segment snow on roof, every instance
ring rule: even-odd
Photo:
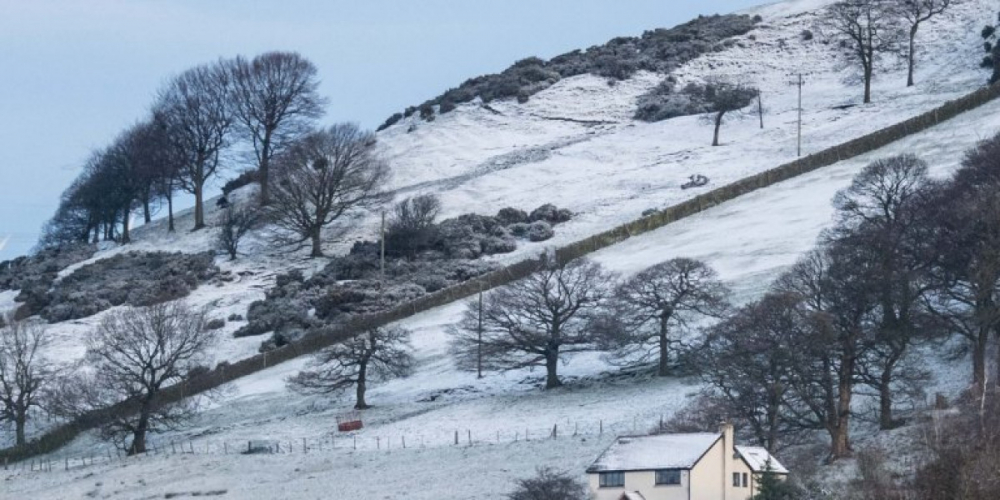
[[[588,468],[588,472],[649,470],[664,469],[690,469],[721,436],[717,433],[691,433],[687,434],[668,434],[648,436],[630,436],[620,437]]]
[[[773,473],[787,474],[788,470],[764,448],[748,446],[735,446],[736,450],[748,464],[753,472],[765,472],[768,468],[768,462],[770,459],[770,467]]]

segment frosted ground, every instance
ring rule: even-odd
[[[697,382],[617,373],[596,355],[574,356],[560,369],[569,386],[548,393],[539,389],[543,373],[524,370],[490,375],[482,380],[455,370],[447,356],[446,326],[456,321],[464,306],[455,303],[401,322],[414,331],[416,375],[374,387],[368,398],[377,407],[365,413],[366,428],[358,433],[359,450],[340,448],[319,453],[258,457],[220,455],[219,448],[255,439],[332,441],[335,416],[350,407],[349,396],[334,400],[290,394],[282,380],[302,366],[299,359],[235,382],[185,433],[160,435],[157,442],[188,441],[210,453],[167,458],[153,457],[71,471],[9,474],[4,488],[29,498],[73,498],[93,491],[110,498],[148,498],[172,492],[227,490],[230,498],[347,498],[498,498],[538,464],[581,472],[615,433],[642,431],[677,410],[698,389]],[[578,212],[579,217],[559,229],[551,245],[569,242],[633,218],[646,208],[668,205],[694,194],[677,188],[693,172],[710,176],[715,186],[794,158],[795,95],[787,77],[806,68],[806,151],[813,151],[914,115],[980,85],[985,75],[975,69],[978,27],[993,15],[990,1],[971,4],[921,31],[925,46],[916,89],[903,90],[904,74],[898,69],[877,81],[873,106],[834,108],[859,101],[858,88],[844,83],[845,71],[828,71],[829,45],[800,43],[797,33],[811,26],[813,2],[792,2],[762,9],[767,27],[755,30],[756,41],[692,62],[680,74],[693,80],[716,71],[754,71],[764,92],[767,128],[760,130],[751,117],[723,128],[724,148],[708,148],[711,130],[693,117],[653,124],[636,123],[628,119],[635,96],[659,80],[648,73],[610,88],[601,78],[579,77],[563,81],[523,105],[492,103],[502,116],[468,105],[406,134],[407,122],[380,135],[397,170],[395,182],[401,196],[422,192],[438,192],[449,215],[470,211],[490,214],[505,205],[529,209],[548,201]],[[741,198],[595,254],[592,258],[626,275],[679,255],[707,260],[735,290],[738,301],[758,295],[775,275],[812,247],[818,233],[831,222],[831,199],[870,159],[904,151],[917,153],[928,161],[935,176],[954,171],[964,149],[1000,130],[1000,103],[994,103],[867,156],[831,166]],[[241,312],[272,283],[274,273],[291,266],[316,267],[318,262],[269,254],[261,242],[248,248],[253,257],[219,265],[240,275],[240,281],[221,287],[201,287],[188,299],[194,306],[209,305],[218,317]],[[211,245],[208,231],[168,238],[159,222],[139,231],[134,249],[203,250]],[[79,339],[101,315],[53,327],[59,338],[53,354],[69,361],[82,354]],[[936,390],[954,393],[965,381],[964,366],[939,365]],[[225,340],[217,359],[240,357],[254,351],[261,338]],[[88,434],[52,458],[94,453],[96,439]],[[550,431],[553,425],[582,434],[552,441],[524,443],[525,431],[534,439]],[[477,442],[472,448],[451,446],[455,430]],[[526,245],[503,261],[540,251],[545,245]],[[591,126],[551,117],[610,122]],[[107,249],[94,258],[103,258],[122,249]],[[397,449],[404,436],[411,449]],[[0,308],[11,300],[0,294]],[[793,16],[774,20],[772,13]],[[358,219],[371,230],[372,220]]]

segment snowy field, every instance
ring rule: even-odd
[[[97,476],[84,478],[84,472],[25,473],[7,484],[36,498],[58,498],[64,491],[95,489],[95,482],[135,481],[146,468],[156,468],[159,478],[142,489],[143,495],[176,490],[265,491],[292,473],[298,479],[288,498],[306,498],[326,485],[339,485],[345,495],[365,491],[365,498],[420,498],[401,477],[428,476],[476,467],[489,467],[497,490],[481,492],[483,481],[448,482],[456,497],[499,498],[513,479],[529,473],[535,465],[553,465],[578,472],[599,453],[609,434],[647,431],[661,415],[670,416],[698,389],[694,381],[616,374],[594,354],[571,357],[563,368],[568,387],[552,391],[541,391],[542,373],[526,371],[491,374],[481,381],[472,374],[455,371],[447,357],[445,326],[456,321],[464,305],[455,304],[424,313],[401,323],[413,330],[418,364],[415,376],[375,386],[368,399],[377,407],[365,413],[366,428],[357,433],[359,450],[328,450],[315,456],[277,457],[220,457],[222,442],[233,449],[249,439],[268,439],[333,443],[335,416],[350,408],[349,396],[334,400],[287,393],[282,379],[296,371],[303,361],[293,361],[236,382],[185,433],[157,436],[159,444],[193,441],[196,449],[210,448],[211,454],[129,461],[127,466],[96,466]],[[598,252],[593,259],[625,275],[679,255],[708,261],[744,300],[759,294],[773,277],[812,247],[820,231],[831,223],[831,197],[872,159],[905,151],[917,153],[930,163],[932,175],[944,176],[956,168],[964,150],[1000,129],[1000,103],[995,103],[861,158],[843,162],[707,210],[693,217]],[[965,366],[943,364],[935,368],[941,378],[932,389],[954,394],[964,384]],[[585,437],[565,437],[543,444],[523,444],[525,430],[537,440],[555,425],[567,433],[577,430]],[[95,448],[94,437],[87,436],[54,457],[79,456]],[[451,441],[456,430],[463,445],[470,431],[476,446],[455,448]],[[172,482],[168,479],[185,477],[198,468],[192,483]],[[418,450],[399,450],[402,437]],[[350,439],[339,435],[340,447],[349,447]],[[594,437],[602,421],[605,437]],[[494,443],[499,431],[502,444]]]
[[[817,151],[913,116],[980,87],[987,75],[979,68],[979,28],[993,17],[995,0],[969,0],[921,27],[916,87],[905,88],[905,67],[894,62],[876,76],[873,105],[860,106],[860,89],[850,68],[838,63],[835,49],[817,31],[815,10],[829,0],[796,0],[750,10],[765,20],[731,48],[696,59],[675,72],[682,84],[718,76],[744,79],[762,88],[766,128],[760,129],[755,115],[732,120],[722,128],[723,147],[710,147],[711,126],[697,117],[683,117],[652,124],[631,120],[636,98],[664,77],[646,72],[611,87],[605,79],[587,75],[564,79],[522,105],[511,101],[489,103],[493,111],[468,103],[430,123],[411,117],[378,134],[394,172],[392,184],[397,199],[424,193],[436,193],[443,202],[443,218],[469,212],[491,214],[506,206],[530,210],[546,202],[574,211],[574,219],[557,227],[554,239],[541,243],[521,243],[514,253],[490,257],[502,263],[515,262],[551,247],[567,244],[638,218],[645,209],[666,207],[703,192],[699,189],[682,190],[678,187],[696,172],[711,178],[710,189],[795,159],[797,91],[791,83],[795,74],[805,75],[803,154]],[[220,268],[238,277],[233,282],[199,288],[187,300],[192,306],[211,308],[213,318],[241,314],[272,285],[275,275],[298,267],[309,273],[324,266],[324,261],[307,259],[305,251],[274,250],[261,233],[243,249],[248,254],[235,262],[217,258]],[[204,251],[214,248],[214,231],[187,232],[193,224],[191,211],[178,213],[176,234],[167,233],[164,219],[134,230],[134,243],[123,247],[108,246],[88,261],[63,271],[63,277],[82,265],[124,251]],[[54,326],[53,356],[69,362],[82,356],[81,337],[104,316],[100,314]],[[355,213],[339,224],[350,230],[327,246],[328,254],[344,253],[355,240],[375,238],[378,214]],[[262,337],[235,339],[228,335],[243,325],[235,321],[222,329],[224,340],[216,353],[216,360],[234,360],[256,353]],[[212,199],[206,203],[209,224],[219,215]],[[814,40],[802,40],[802,30],[816,31]],[[0,294],[0,312],[10,303]],[[236,198],[249,196],[248,188],[237,193]]]
[[[285,390],[284,378],[296,372],[306,360],[296,360],[239,380],[212,401],[187,431],[154,436],[161,448],[172,442],[191,442],[202,454],[146,458],[53,473],[8,472],[3,486],[17,498],[154,498],[171,493],[226,491],[226,498],[501,498],[516,478],[529,475],[536,466],[547,465],[581,473],[616,433],[643,432],[682,407],[699,388],[695,380],[667,379],[617,372],[596,354],[573,355],[560,370],[567,387],[543,392],[543,371],[518,370],[476,379],[475,374],[456,371],[447,354],[447,326],[457,322],[465,304],[456,303],[417,315],[400,323],[412,330],[416,370],[412,377],[374,386],[367,399],[376,407],[364,413],[366,428],[356,433],[358,450],[335,432],[335,417],[351,406],[349,395],[335,399],[296,395]],[[765,22],[738,46],[694,61],[679,72],[686,82],[718,72],[753,75],[764,92],[767,128],[760,130],[754,118],[732,122],[723,128],[724,147],[709,148],[711,129],[696,118],[680,118],[652,125],[630,120],[635,97],[660,80],[647,73],[613,87],[590,75],[565,80],[525,104],[491,103],[499,115],[468,105],[408,132],[408,121],[379,135],[397,172],[394,181],[399,197],[428,192],[440,194],[448,217],[463,212],[493,213],[504,205],[528,209],[550,202],[579,214],[544,245],[525,245],[499,261],[517,260],[550,245],[565,244],[637,217],[644,209],[669,205],[695,194],[677,187],[692,173],[708,175],[716,186],[794,159],[795,94],[788,77],[801,71],[806,74],[806,152],[814,151],[902,120],[976,88],[986,76],[976,69],[979,27],[993,16],[995,2],[972,1],[925,27],[917,87],[905,90],[903,68],[882,75],[876,83],[874,105],[842,107],[860,101],[858,86],[844,82],[848,73],[817,62],[832,57],[830,46],[797,38],[815,20],[809,9],[826,2],[808,0],[761,8]],[[717,269],[741,302],[758,296],[774,277],[812,247],[819,233],[831,223],[833,195],[872,159],[902,152],[916,153],[929,163],[932,175],[943,176],[956,169],[965,149],[1000,131],[1000,102],[995,102],[869,155],[833,165],[751,194],[593,254],[595,260],[625,276],[677,256],[702,259]],[[193,306],[210,306],[212,318],[241,313],[272,284],[274,275],[293,266],[313,270],[324,263],[270,252],[261,239],[247,247],[251,257],[217,263],[240,278],[221,287],[202,286],[187,299]],[[161,220],[136,231],[136,244],[100,251],[95,260],[125,250],[204,250],[211,246],[210,232],[166,234]],[[226,456],[223,451],[252,439],[333,444],[339,438],[341,448],[303,455]],[[80,338],[102,315],[53,326],[57,339],[52,355],[66,361],[81,356]],[[963,387],[965,366],[941,364],[934,389],[951,394]],[[216,359],[234,359],[253,353],[262,338],[236,339],[226,337]],[[102,449],[90,433],[52,456],[53,461],[90,454]],[[375,220],[360,215],[355,222],[364,229],[330,248],[342,248],[355,238],[369,236]],[[562,430],[560,439],[539,442],[556,424]],[[12,293],[0,293],[0,309],[11,306]],[[453,446],[456,431],[464,445],[470,437],[476,446]],[[189,213],[178,220],[180,229],[191,225]],[[225,335],[242,325],[238,322],[226,325]],[[594,125],[551,118],[603,122]],[[404,438],[411,448],[398,449]]]

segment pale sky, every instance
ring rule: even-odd
[[[435,96],[473,76],[500,71],[519,59],[530,56],[548,57],[602,43],[616,36],[636,36],[648,29],[674,26],[701,14],[727,13],[774,0],[467,0],[281,0],[0,0],[0,261],[28,252],[36,241],[40,227],[55,211],[60,194],[78,173],[89,152],[107,144],[123,128],[144,116],[158,87],[167,78],[193,65],[239,54],[250,56],[269,50],[296,50],[317,65],[322,81],[321,92],[331,100],[325,122],[354,121],[373,129],[392,113]]]

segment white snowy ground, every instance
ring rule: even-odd
[[[907,118],[975,89],[987,76],[978,68],[981,26],[993,17],[995,0],[969,0],[927,23],[921,30],[917,86],[906,89],[904,67],[887,63],[876,78],[873,104],[860,107],[860,87],[849,78],[853,71],[836,62],[835,43],[826,44],[816,28],[815,10],[830,0],[794,0],[747,11],[761,14],[765,21],[731,48],[696,59],[676,72],[682,83],[711,77],[740,75],[763,90],[766,128],[760,130],[755,116],[729,122],[722,130],[723,147],[710,147],[711,127],[696,117],[682,117],[654,124],[632,121],[636,98],[664,77],[646,72],[611,87],[605,79],[587,75],[565,79],[520,105],[512,101],[489,103],[498,114],[469,103],[429,123],[412,116],[378,135],[392,166],[397,199],[421,193],[435,193],[443,200],[443,218],[469,212],[492,214],[507,205],[530,210],[546,202],[575,211],[575,219],[558,227],[554,239],[541,243],[522,243],[515,253],[492,257],[499,262],[514,262],[553,246],[564,245],[637,218],[645,209],[671,205],[703,191],[678,189],[692,173],[710,176],[712,188],[794,159],[795,151],[797,94],[791,76],[804,73],[804,153],[816,151]],[[261,233],[243,249],[248,254],[232,264],[220,256],[219,267],[236,275],[235,281],[199,288],[186,301],[196,307],[210,307],[213,318],[241,314],[271,286],[275,275],[297,266],[308,273],[324,265],[323,261],[307,259],[304,251],[275,250]],[[213,229],[191,233],[192,213],[178,213],[176,234],[167,233],[162,219],[134,230],[134,244],[99,251],[92,259],[64,271],[64,276],[84,264],[124,251],[205,251],[213,248]],[[70,362],[82,356],[81,338],[103,315],[53,325],[52,357]],[[356,240],[375,237],[378,214],[354,214],[340,224],[349,230],[327,246],[329,254],[342,253]],[[235,360],[256,352],[261,337],[234,339],[229,335],[242,324],[228,323],[215,358]],[[205,204],[210,225],[218,214],[212,199]],[[818,34],[812,41],[803,41],[800,33],[808,28]],[[250,195],[246,188],[236,198]]]
[[[794,158],[795,93],[786,81],[799,70],[806,74],[805,152],[814,151],[911,116],[977,87],[985,76],[976,68],[979,28],[993,13],[992,2],[973,0],[921,31],[924,46],[917,88],[903,89],[904,74],[897,69],[878,79],[874,105],[833,109],[859,100],[857,86],[844,83],[845,72],[829,70],[830,47],[818,41],[802,42],[797,33],[813,26],[814,0],[783,3],[761,9],[766,22],[739,46],[692,62],[679,72],[692,81],[717,72],[753,73],[764,91],[767,128],[760,130],[752,117],[723,129],[724,148],[707,147],[711,130],[693,117],[648,124],[630,121],[633,99],[660,78],[647,73],[612,87],[601,79],[585,76],[567,79],[522,105],[491,103],[503,116],[468,105],[406,134],[408,121],[379,135],[395,168],[399,197],[430,191],[441,195],[447,216],[470,211],[489,214],[506,205],[529,209],[548,201],[575,211],[577,216],[544,245],[528,245],[498,260],[517,260],[548,245],[567,243],[637,217],[646,208],[669,205],[695,193],[677,188],[691,173],[704,173],[716,186]],[[455,303],[408,319],[418,364],[415,376],[375,387],[368,397],[377,408],[365,413],[366,428],[357,433],[359,451],[327,451],[328,456],[221,458],[220,449],[252,438],[332,443],[335,416],[350,406],[347,396],[333,401],[287,393],[282,380],[306,361],[293,361],[239,381],[216,399],[188,432],[155,437],[159,444],[189,440],[209,454],[95,467],[77,473],[14,474],[4,483],[29,498],[64,498],[91,491],[102,481],[101,497],[138,498],[187,489],[178,486],[191,479],[193,488],[228,488],[234,498],[309,498],[333,491],[360,498],[500,497],[513,478],[525,476],[536,465],[551,465],[579,472],[602,446],[592,438],[603,422],[605,435],[644,430],[681,407],[698,388],[694,381],[660,380],[606,373],[612,369],[596,355],[576,355],[561,369],[568,387],[547,393],[538,388],[542,373],[522,371],[490,375],[482,380],[455,370],[446,355],[446,326],[455,322],[464,305]],[[841,163],[752,194],[595,254],[594,259],[625,275],[676,256],[701,258],[715,267],[743,301],[759,294],[773,277],[811,247],[832,213],[829,200],[872,158],[904,151],[922,155],[937,176],[953,171],[966,148],[1000,130],[1000,103],[994,103],[865,157]],[[273,275],[294,266],[310,270],[324,263],[305,259],[303,253],[273,253],[259,237],[237,263],[218,262],[240,279],[222,286],[201,287],[186,300],[194,306],[211,306],[213,318],[241,313],[273,283]],[[136,244],[101,251],[94,259],[129,250],[201,251],[211,247],[211,232],[184,233],[191,224],[189,212],[178,217],[178,235],[167,235],[164,220],[136,230]],[[53,326],[57,341],[51,355],[69,361],[81,356],[80,338],[102,315]],[[591,436],[586,442],[564,439],[540,445],[522,443],[526,430],[533,439],[557,425]],[[255,351],[261,338],[226,339],[216,359],[238,358]],[[964,383],[964,367],[940,365],[939,389],[952,393]],[[90,454],[101,449],[90,434],[53,456],[58,459]],[[356,231],[330,249],[341,249],[355,238],[369,237],[375,221],[358,216]],[[460,452],[449,446],[456,431],[480,445]],[[552,116],[614,123],[590,125],[554,120]],[[414,476],[437,486],[413,492]],[[403,437],[425,450],[396,450]],[[491,480],[479,480],[475,471],[489,469]],[[9,292],[0,295],[0,309],[13,298]],[[388,440],[394,446],[390,454],[379,448]],[[226,324],[226,335],[241,324]]]
[[[580,472],[615,433],[642,432],[680,408],[697,387],[693,380],[661,380],[615,373],[595,355],[575,356],[562,368],[568,387],[550,392],[539,389],[542,373],[525,371],[489,375],[480,381],[472,374],[455,371],[446,355],[446,325],[456,322],[463,306],[457,303],[418,315],[401,323],[413,331],[417,370],[413,377],[375,386],[368,398],[377,407],[364,414],[366,428],[356,433],[358,451],[349,437],[335,435],[335,416],[350,407],[349,394],[335,400],[295,395],[285,390],[282,378],[295,372],[304,361],[290,362],[241,380],[211,404],[186,433],[156,436],[161,449],[171,442],[193,442],[198,454],[168,458],[150,458],[53,473],[16,472],[6,482],[13,493],[38,498],[64,498],[95,489],[110,498],[146,498],[169,492],[225,490],[234,498],[310,498],[334,491],[337,497],[397,498],[500,498],[514,479],[530,474],[535,466],[549,465]],[[691,218],[598,252],[592,258],[625,275],[676,256],[698,257],[713,265],[743,300],[758,295],[775,275],[812,247],[820,231],[831,223],[831,197],[872,159],[902,152],[914,152],[930,163],[932,175],[943,176],[956,169],[965,149],[1000,130],[1000,101],[987,106],[864,157],[837,164],[713,208]],[[223,456],[224,448],[236,449],[250,439],[290,440],[297,449],[293,454],[263,457]],[[967,373],[963,363],[929,362],[939,377],[930,391],[952,394],[963,387]],[[52,456],[54,460],[102,452],[90,435]],[[525,431],[536,440],[557,424],[564,437],[541,443],[523,443]],[[452,446],[457,430],[464,445],[470,431],[475,447]],[[294,454],[305,437],[313,451],[308,455]],[[399,450],[404,437],[411,449]],[[604,436],[596,436],[603,421]],[[565,437],[576,430],[581,436]]]

